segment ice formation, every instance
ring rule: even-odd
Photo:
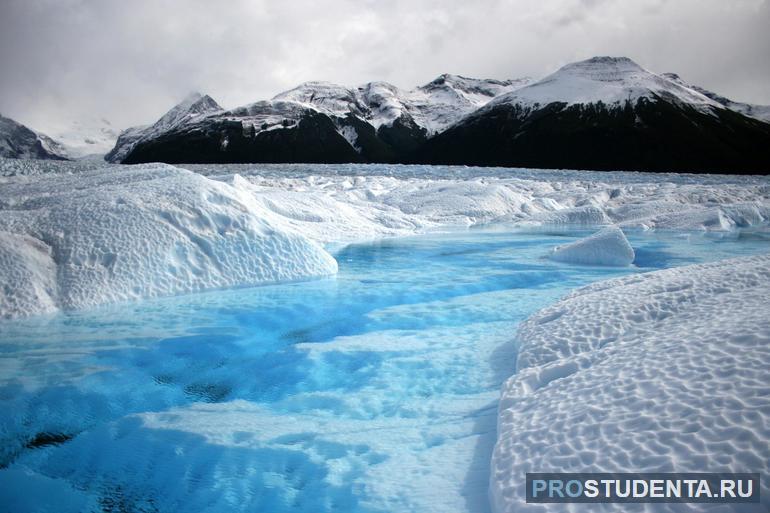
[[[590,236],[572,243],[555,247],[549,257],[554,260],[567,263],[590,265],[625,266],[632,264],[635,256],[634,251],[621,229],[616,226],[609,226]]]
[[[433,166],[189,166],[196,174],[170,165],[108,166],[101,168],[92,162],[63,163],[0,159],[0,174],[10,175],[0,181],[0,231],[15,237],[0,256],[14,263],[3,270],[9,280],[30,293],[5,293],[1,303],[5,317],[50,311],[54,308],[79,308],[109,302],[329,274],[337,268],[333,259],[318,243],[330,249],[350,242],[490,223],[509,223],[522,226],[600,226],[614,224],[623,228],[727,231],[765,224],[770,219],[769,186],[766,178],[692,177],[685,175],[659,175],[439,167]],[[592,263],[621,265],[633,255],[616,239],[612,258],[604,246]],[[576,248],[556,252],[575,261]],[[581,244],[582,251],[600,246],[595,242]],[[34,281],[34,288],[22,285],[21,276]]]
[[[58,288],[56,278],[56,267],[51,254],[51,248],[41,241],[32,237],[0,231],[0,282],[3,286],[0,296],[0,318],[25,314],[30,315],[56,311],[57,305]]]
[[[529,318],[519,329],[518,372],[503,385],[498,421],[498,439],[492,460],[491,493],[493,512],[564,511],[564,505],[526,505],[523,487],[526,472],[623,472],[750,471],[766,473],[770,470],[770,387],[768,381],[770,322],[767,317],[767,299],[770,295],[770,256],[762,255],[670,269],[599,282],[578,290]],[[705,511],[706,505],[656,504],[638,506],[633,511]],[[569,511],[596,511],[597,505],[571,505]],[[628,504],[602,507],[601,511],[630,511]],[[770,493],[769,483],[763,483],[762,496]],[[764,511],[765,506],[757,505],[744,511]]]
[[[597,226],[614,224],[625,229],[671,229],[721,232],[761,225],[770,219],[769,186],[766,179],[742,177],[740,181],[717,177],[699,180],[683,175],[647,175],[635,173],[614,174],[498,169],[486,169],[492,176],[453,177],[461,168],[443,167],[444,175],[433,178],[418,178],[422,171],[437,166],[366,166],[369,176],[314,174],[345,166],[311,166],[309,175],[287,176],[293,166],[231,166],[237,174],[215,177],[246,190],[295,229],[312,239],[327,243],[409,234],[449,226],[471,226],[489,223],[508,223],[530,226]],[[392,173],[414,168],[414,176],[400,176]]]
[[[276,216],[256,203],[252,197],[230,186],[172,166],[152,165],[124,169],[110,168],[73,175],[52,175],[35,177],[3,185],[3,203],[0,207],[0,272],[5,286],[0,294],[0,312],[5,317],[85,307],[140,298],[333,274],[337,268],[335,260],[317,244],[295,233],[278,229],[270,220]]]

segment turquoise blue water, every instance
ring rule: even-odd
[[[560,264],[544,258],[550,248],[582,236],[588,232],[555,230],[523,231],[499,227],[351,245],[336,252],[340,273],[334,278],[153,300],[80,312],[0,323],[0,510],[17,511],[50,505],[50,511],[207,511],[326,512],[487,511],[488,463],[495,437],[496,407],[500,384],[515,371],[517,323],[575,287],[614,276],[767,251],[770,242],[762,232],[744,232],[726,237],[658,232],[628,234],[638,256],[634,266],[620,269]]]

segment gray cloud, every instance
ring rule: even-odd
[[[462,0],[392,1],[237,0],[213,2],[206,0],[0,0],[0,111],[42,130],[80,118],[106,117],[119,127],[152,121],[187,93],[196,89],[210,94],[226,108],[266,98],[306,80],[318,79],[353,85],[371,80],[386,80],[407,88],[426,82],[443,72],[493,78],[541,77],[566,63],[596,55],[626,55],[656,72],[674,71],[689,81],[741,101],[770,104],[770,2],[763,0],[501,0],[470,2]]]

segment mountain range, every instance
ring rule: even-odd
[[[267,100],[227,110],[208,95],[193,93],[151,125],[128,128],[119,135],[115,146],[105,157],[109,162],[136,163],[158,161],[171,163],[342,162],[412,163],[613,170],[767,173],[770,169],[770,107],[740,103],[686,82],[673,73],[654,74],[625,57],[598,57],[566,65],[544,79],[486,80],[446,74],[408,92],[386,82],[373,82],[351,88],[325,82],[307,82]]]
[[[356,88],[349,88],[326,82],[306,82],[267,101],[261,101],[226,111],[207,95],[193,94],[172,109],[153,125],[129,129],[121,135],[115,147],[106,157],[111,162],[135,163],[151,161],[186,162],[404,162],[431,137],[447,128],[495,97],[529,83],[528,79],[503,81],[471,79],[454,75],[442,75],[430,83],[407,92],[385,82],[372,82]]]
[[[428,141],[416,152],[415,161],[437,164],[467,164],[524,167],[612,170],[767,173],[770,169],[770,127],[767,108],[736,103],[699,88],[690,87],[675,76],[653,74],[627,58],[598,57],[568,65],[539,81],[514,91],[500,95]]]

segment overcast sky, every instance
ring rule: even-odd
[[[75,119],[107,118],[118,128],[151,122],[192,90],[208,93],[226,108],[270,97],[305,80],[326,80],[353,86],[371,80],[386,80],[406,89],[427,82],[443,72],[486,78],[542,77],[566,63],[598,55],[625,55],[654,72],[677,71],[684,79],[740,101],[770,104],[770,0],[332,0],[119,0],[0,0],[0,112],[45,132]]]

